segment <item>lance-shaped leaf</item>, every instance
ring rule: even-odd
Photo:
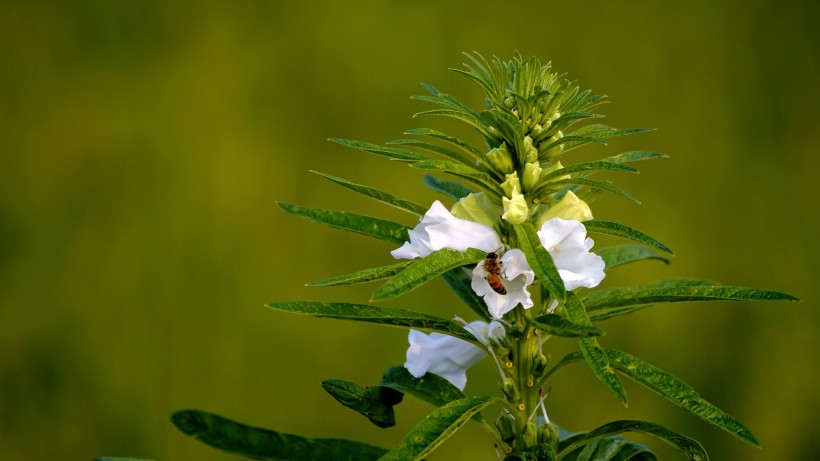
[[[445,141],[453,145],[458,147],[466,153],[478,159],[483,158],[483,153],[479,150],[471,145],[457,138],[448,135],[439,131],[427,128],[418,128],[416,129],[412,129],[405,131],[405,134],[414,135],[424,135]]]
[[[380,386],[388,387],[396,391],[408,394],[439,407],[456,400],[462,399],[466,397],[462,391],[445,379],[435,374],[429,373],[420,378],[416,378],[403,366],[394,366],[387,370],[383,376],[381,381]]]
[[[447,284],[466,305],[476,314],[484,320],[488,321],[492,318],[486,305],[483,299],[475,293],[471,286],[471,276],[461,268],[456,268],[441,274],[442,278]]]
[[[541,177],[538,181],[548,181],[554,178],[559,178],[563,176],[570,175],[581,172],[585,173],[592,172],[610,170],[623,171],[637,173],[638,170],[630,166],[607,161],[599,161],[595,162],[589,162],[576,164],[555,170]]]
[[[474,249],[469,249],[464,253],[449,249],[443,249],[424,257],[412,260],[409,266],[394,276],[372,294],[371,300],[373,301],[389,299],[401,295],[418,287],[431,280],[437,276],[452,269],[462,266],[476,263],[486,257],[486,252]]]
[[[656,461],[657,457],[652,453],[650,449],[644,445],[635,442],[631,442],[623,437],[612,436],[599,439],[577,449],[568,455],[563,457],[561,461]]]
[[[386,279],[398,273],[409,265],[412,261],[403,261],[396,264],[366,269],[353,273],[313,282],[307,283],[306,286],[332,286],[356,284]]]
[[[360,141],[332,138],[328,140],[336,143],[349,147],[389,158],[395,160],[405,161],[410,162],[426,160],[431,158],[420,154],[402,149],[387,147]]]
[[[609,423],[587,433],[573,436],[559,442],[558,447],[559,454],[558,460],[574,458],[564,458],[578,448],[591,442],[625,432],[639,432],[664,441],[685,454],[692,461],[708,461],[708,455],[701,445],[695,440],[675,432],[661,425],[644,421],[624,420]]]
[[[595,295],[592,299],[585,301],[585,305],[589,311],[627,306],[633,306],[663,302],[712,301],[797,301],[796,297],[783,293],[742,287],[722,286],[688,286],[651,288],[643,289],[628,288],[607,290],[600,295]]]
[[[584,358],[597,378],[625,405],[627,404],[627,397],[622,383],[611,367],[610,362],[604,350],[600,346],[595,338],[579,338],[579,345]],[[582,303],[574,293],[569,292],[564,306],[568,317],[574,323],[587,326],[592,326]]]
[[[662,261],[669,265],[669,258],[658,254],[651,250],[641,245],[635,244],[623,244],[614,246],[600,248],[595,250],[595,253],[601,257],[605,261],[606,269],[610,269],[622,265],[637,261],[648,259],[653,259]]]
[[[426,186],[432,190],[442,193],[451,197],[456,200],[459,200],[474,192],[474,191],[465,186],[459,182],[443,180],[428,174],[423,175],[423,181]]]
[[[378,461],[418,461],[433,451],[445,440],[451,436],[477,413],[490,404],[494,400],[489,396],[479,396],[456,400],[436,409],[417,425],[402,439],[397,447],[381,457]]]
[[[537,328],[549,334],[562,337],[587,337],[602,336],[606,333],[599,328],[592,326],[582,325],[574,323],[559,315],[555,314],[547,314],[528,321]]]
[[[310,461],[323,460],[346,461],[368,461],[378,459],[388,451],[382,448],[359,442],[342,439],[311,439],[303,437],[250,426],[235,422],[217,415],[196,410],[184,410],[173,414],[172,421],[178,429],[208,445],[231,453],[259,460],[276,461]]]
[[[626,152],[613,156],[605,158],[604,161],[615,163],[629,163],[639,161],[661,158],[667,158],[667,155],[660,153],[648,151],[629,151],[631,152]]]
[[[461,164],[472,166],[476,164],[476,160],[473,158],[469,158],[447,147],[414,139],[400,139],[389,141],[388,144],[410,146],[426,150],[437,153],[449,159]]]
[[[688,384],[669,373],[653,366],[627,353],[613,349],[605,350],[613,368],[635,381],[654,391],[711,424],[728,432],[742,440],[755,446],[759,446],[758,441],[752,433],[736,419],[705,400]]]
[[[628,239],[653,247],[672,255],[674,254],[671,249],[657,240],[642,232],[622,224],[612,222],[597,220],[584,221],[584,225],[588,231],[598,232]]]
[[[342,303],[326,303],[307,301],[270,302],[267,307],[281,311],[310,316],[366,322],[398,327],[411,328],[423,331],[435,331],[459,338],[480,345],[477,339],[463,328],[463,326],[453,321],[430,315],[408,310],[370,305]]]
[[[552,296],[560,300],[564,300],[567,294],[564,283],[559,274],[552,258],[548,251],[543,247],[535,229],[530,223],[524,223],[522,224],[514,225],[514,229],[520,249],[524,252],[528,263],[538,279],[548,289]]]
[[[656,280],[648,283],[624,287],[618,287],[595,291],[582,298],[584,305],[597,304],[600,300],[604,300],[623,297],[631,293],[654,289],[661,289],[680,288],[702,286],[714,286],[718,283],[710,279],[694,278],[670,278]]]
[[[405,225],[395,222],[371,217],[350,212],[307,207],[300,206],[282,202],[277,202],[278,206],[285,211],[296,216],[333,227],[369,236],[392,243],[401,244],[408,239],[408,229]]]
[[[416,215],[421,217],[427,210],[427,208],[406,200],[398,198],[386,192],[367,186],[357,184],[336,176],[317,171],[311,170],[311,172],[315,173],[341,186],[370,198]]]
[[[429,160],[411,163],[410,166],[414,168],[431,171],[438,171],[447,173],[459,177],[480,187],[485,190],[497,195],[503,195],[503,191],[495,180],[489,175],[479,171],[469,166],[445,160]]]
[[[322,387],[333,397],[343,405],[363,415],[380,428],[392,427],[396,424],[393,406],[401,402],[403,396],[402,393],[391,388],[380,386],[366,387],[345,380],[331,379],[322,382]]]
[[[558,187],[568,185],[578,185],[601,190],[611,192],[624,197],[637,203],[640,204],[640,201],[634,196],[614,185],[610,181],[594,180],[585,178],[577,177],[569,179],[556,181],[548,183],[549,186],[554,186]]]

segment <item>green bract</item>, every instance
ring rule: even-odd
[[[437,407],[391,449],[339,439],[311,439],[243,425],[211,414],[192,410],[176,413],[172,420],[183,432],[222,450],[260,460],[421,460],[468,421],[487,429],[489,459],[495,446],[506,461],[656,460],[650,449],[618,435],[637,431],[670,444],[691,460],[707,460],[707,453],[698,442],[657,424],[643,421],[616,421],[584,433],[568,434],[549,421],[544,400],[550,389],[552,376],[568,364],[582,361],[620,402],[628,403],[622,377],[639,383],[709,423],[755,446],[759,442],[740,422],[700,396],[684,381],[627,353],[601,346],[606,332],[596,323],[662,303],[701,301],[794,301],[793,296],[773,291],[723,286],[704,279],[670,279],[640,286],[600,289],[581,294],[567,283],[558,244],[548,249],[540,235],[547,223],[571,219],[580,230],[624,238],[632,242],[593,250],[598,265],[607,271],[636,261],[657,260],[668,264],[671,249],[653,237],[624,224],[594,219],[589,203],[607,191],[637,202],[635,197],[606,180],[591,177],[603,173],[637,173],[629,163],[665,157],[650,151],[629,151],[592,162],[568,164],[567,153],[588,144],[605,144],[609,138],[640,133],[647,129],[618,129],[590,122],[603,116],[594,112],[606,98],[581,89],[534,58],[488,61],[478,54],[467,54],[468,63],[458,72],[485,90],[486,107],[477,110],[427,84],[428,95],[413,98],[436,106],[416,115],[450,117],[465,123],[479,133],[481,143],[474,144],[426,127],[405,131],[412,138],[392,141],[388,147],[358,141],[332,139],[340,145],[375,154],[437,175],[424,175],[424,184],[450,201],[449,232],[479,224],[502,242],[502,249],[458,251],[436,242],[442,225],[427,218],[431,208],[327,173],[316,173],[344,188],[414,215],[401,223],[348,212],[279,203],[283,210],[298,217],[383,240],[397,246],[412,241],[414,259],[396,262],[386,257],[383,265],[311,283],[314,287],[379,282],[369,302],[373,303],[400,296],[440,276],[467,306],[463,315],[490,321],[485,297],[477,296],[476,283],[488,283],[499,297],[509,282],[493,265],[504,259],[486,252],[521,250],[532,276],[524,287],[540,297],[528,310],[521,304],[503,314],[504,337],[490,339],[465,328],[467,321],[444,319],[425,312],[367,304],[278,301],[267,305],[274,310],[328,318],[362,321],[448,335],[486,349],[499,370],[499,396],[467,396],[438,374],[412,375],[403,365],[388,369],[380,382],[367,387],[341,379],[326,380],[322,386],[338,401],[382,428],[395,425],[394,408],[407,393]],[[552,336],[577,342],[578,350],[552,365],[545,347]],[[592,248],[591,239],[575,243]]]

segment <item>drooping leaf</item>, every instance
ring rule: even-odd
[[[435,252],[423,258],[414,259],[406,268],[391,278],[374,292],[371,298],[372,301],[383,300],[399,296],[420,286],[441,274],[464,265],[474,264],[486,257],[486,252],[474,249],[469,249],[464,253],[449,249],[444,249]]]
[[[306,284],[306,286],[332,286],[356,284],[386,279],[396,274],[408,266],[411,261],[403,261],[396,264],[366,269],[349,274],[330,278]]]
[[[408,238],[408,228],[402,224],[391,221],[375,218],[350,212],[307,207],[304,207],[283,202],[277,202],[278,206],[285,211],[296,216],[337,228],[365,235],[396,244],[403,244]]]
[[[410,162],[426,160],[431,158],[423,155],[402,149],[387,147],[360,141],[350,140],[335,138],[329,138],[330,141],[352,148],[382,156],[395,160]]]
[[[639,161],[661,158],[668,158],[667,155],[660,153],[648,151],[629,151],[631,152],[626,152],[603,159],[605,161],[615,163],[629,163]]]
[[[561,461],[656,461],[657,457],[645,446],[639,443],[631,442],[625,438],[617,436],[611,436],[605,438],[599,439],[575,450],[571,453],[563,457]]]
[[[585,360],[597,378],[625,405],[627,404],[627,397],[622,383],[611,367],[610,362],[604,350],[600,346],[594,337],[579,338],[579,346]],[[574,323],[586,326],[592,326],[583,304],[573,292],[569,292],[564,307],[568,317]]]
[[[594,250],[605,262],[607,270],[618,266],[637,261],[648,259],[653,259],[662,261],[669,265],[669,258],[658,254],[651,250],[641,245],[635,244],[623,244],[613,246],[605,247]]]
[[[453,321],[426,314],[403,309],[360,304],[338,303],[325,303],[309,301],[288,301],[269,303],[267,307],[281,311],[310,316],[366,322],[406,328],[411,328],[423,331],[436,331],[481,345],[476,338],[464,329],[463,326]]]
[[[404,393],[408,394],[439,407],[456,400],[462,399],[466,397],[458,388],[445,379],[437,375],[429,373],[420,378],[416,378],[403,366],[394,366],[387,370],[382,378],[380,385]]]
[[[341,439],[308,438],[245,425],[214,414],[196,410],[184,410],[173,414],[172,421],[176,427],[184,433],[191,436],[208,445],[231,453],[260,460],[273,461],[310,461],[323,460],[346,461],[375,461],[387,452],[385,449],[356,441]]]
[[[483,299],[475,293],[471,286],[471,276],[461,268],[455,268],[441,274],[442,278],[447,284],[468,307],[483,320],[489,321],[491,318],[488,308]]]
[[[396,424],[393,406],[402,401],[402,393],[388,387],[378,386],[368,387],[359,385],[345,380],[331,379],[322,382],[322,387],[333,397],[343,405],[363,415],[380,428],[392,427]]]
[[[674,254],[671,249],[648,235],[630,227],[617,223],[599,220],[590,220],[583,223],[587,230],[616,236],[632,240],[658,249],[672,255]]]
[[[546,314],[530,321],[535,327],[549,334],[562,337],[587,337],[601,336],[606,333],[599,328],[592,326],[580,325],[570,321],[559,315],[555,314]]]
[[[547,288],[552,296],[562,301],[566,298],[567,292],[563,282],[551,257],[546,249],[542,245],[535,229],[530,222],[514,225],[515,234],[520,248],[525,255],[526,259],[536,276]]]
[[[787,294],[779,292],[740,287],[726,286],[707,286],[695,285],[688,286],[635,289],[626,288],[608,290],[585,303],[589,311],[664,302],[713,301],[797,301],[797,298]]]
[[[443,180],[431,175],[425,174],[423,177],[424,184],[429,188],[435,191],[440,192],[451,197],[456,200],[460,200],[461,198],[465,197],[474,191],[458,182]]]
[[[410,146],[434,152],[458,163],[472,167],[476,164],[476,159],[466,157],[462,154],[447,147],[414,139],[400,139],[389,141],[388,144],[397,145]]]
[[[419,423],[402,439],[397,447],[381,457],[378,461],[418,461],[433,451],[445,440],[451,436],[477,413],[494,401],[491,396],[479,396],[456,400],[438,408],[431,413]]]
[[[315,173],[341,186],[358,193],[378,201],[419,216],[424,215],[427,210],[425,207],[403,199],[398,198],[386,192],[368,186],[360,185],[326,173],[310,170]]]
[[[606,352],[613,367],[622,374],[654,391],[709,423],[726,431],[744,441],[755,446],[759,446],[759,442],[751,432],[737,420],[701,397],[691,386],[678,378],[631,355],[615,349],[607,349]]]
[[[639,432],[664,441],[683,453],[692,461],[708,461],[708,455],[700,444],[695,440],[675,432],[658,424],[644,421],[624,420],[609,423],[579,436],[574,436],[559,442],[558,447],[559,454],[558,459],[562,460],[578,448],[594,441],[626,432]],[[576,460],[581,461],[579,456]],[[591,460],[598,458],[587,458]],[[565,458],[569,460],[574,458]]]

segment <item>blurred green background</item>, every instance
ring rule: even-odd
[[[646,262],[611,272],[603,285],[616,286],[664,277],[699,276],[734,284],[785,291],[804,299],[800,304],[686,304],[660,307],[606,323],[605,346],[622,348],[687,380],[708,399],[749,425],[764,449],[752,448],[630,382],[630,408],[621,407],[582,365],[569,369],[554,382],[550,416],[570,430],[588,429],[613,419],[652,419],[701,440],[716,460],[816,460],[820,396],[817,391],[818,313],[813,291],[820,269],[816,132],[820,70],[818,9],[814,1],[577,2],[319,2],[11,1],[0,7],[0,460],[91,459],[102,454],[171,460],[236,460],[180,434],[167,421],[171,411],[198,407],[252,424],[313,437],[350,437],[389,447],[432,408],[411,398],[397,408],[399,426],[382,431],[334,402],[318,384],[328,377],[375,384],[386,367],[403,362],[407,336],[401,329],[289,316],[263,308],[266,301],[300,299],[365,302],[374,287],[305,288],[306,282],[391,262],[388,244],[298,220],[275,207],[275,200],[362,212],[413,224],[414,218],[338,188],[307,171],[312,168],[378,187],[423,204],[438,197],[421,186],[419,171],[327,142],[332,136],[382,143],[413,127],[460,128],[443,120],[410,118],[428,105],[408,100],[428,81],[476,107],[482,103],[479,89],[448,69],[464,62],[462,50],[508,58],[516,50],[538,58],[613,101],[602,109],[615,127],[656,127],[658,131],[580,150],[566,164],[636,149],[661,150],[671,158],[637,165],[643,174],[608,177],[643,200],[641,207],[618,197],[605,197],[592,206],[597,218],[617,220],[648,232],[677,250],[672,266]],[[445,316],[469,314],[439,281],[390,303]],[[468,426],[428,459],[497,459],[481,428]],[[492,364],[485,362],[471,370],[467,393],[497,392]],[[553,340],[554,359],[573,348],[571,341]],[[682,459],[652,441],[659,454]]]

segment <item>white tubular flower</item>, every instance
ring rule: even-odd
[[[501,266],[499,275],[506,290],[506,294],[501,294],[492,288],[487,280],[488,273],[484,266],[484,261],[480,262],[472,271],[471,287],[476,294],[483,297],[489,311],[493,318],[500,319],[503,315],[512,310],[520,303],[526,310],[534,305],[527,287],[534,282],[534,274],[526,260],[524,253],[518,249],[513,249],[506,252],[499,260]]]
[[[410,330],[408,337],[410,347],[407,349],[405,367],[415,378],[421,378],[427,373],[432,373],[442,377],[461,390],[466,386],[466,370],[479,361],[487,354],[485,350],[467,341],[436,332],[426,334],[416,330]],[[484,344],[488,341],[490,335],[497,340],[503,338],[504,328],[495,322],[491,324],[481,321],[475,321],[468,324],[465,328]]]
[[[552,257],[559,274],[564,282],[566,290],[573,290],[580,287],[592,288],[598,285],[605,276],[604,270],[605,264],[601,257],[589,251],[594,243],[592,239],[586,237],[586,230],[583,224],[576,220],[567,220],[559,218],[552,218],[544,223],[537,233],[542,244],[548,251]]]
[[[463,252],[470,248],[475,248],[489,253],[498,250],[502,245],[500,238],[494,230],[486,225],[454,217],[439,201],[435,201],[431,207],[425,214],[418,225],[408,233],[410,241],[390,253],[395,259],[412,259],[426,256],[434,252],[445,248]]]

